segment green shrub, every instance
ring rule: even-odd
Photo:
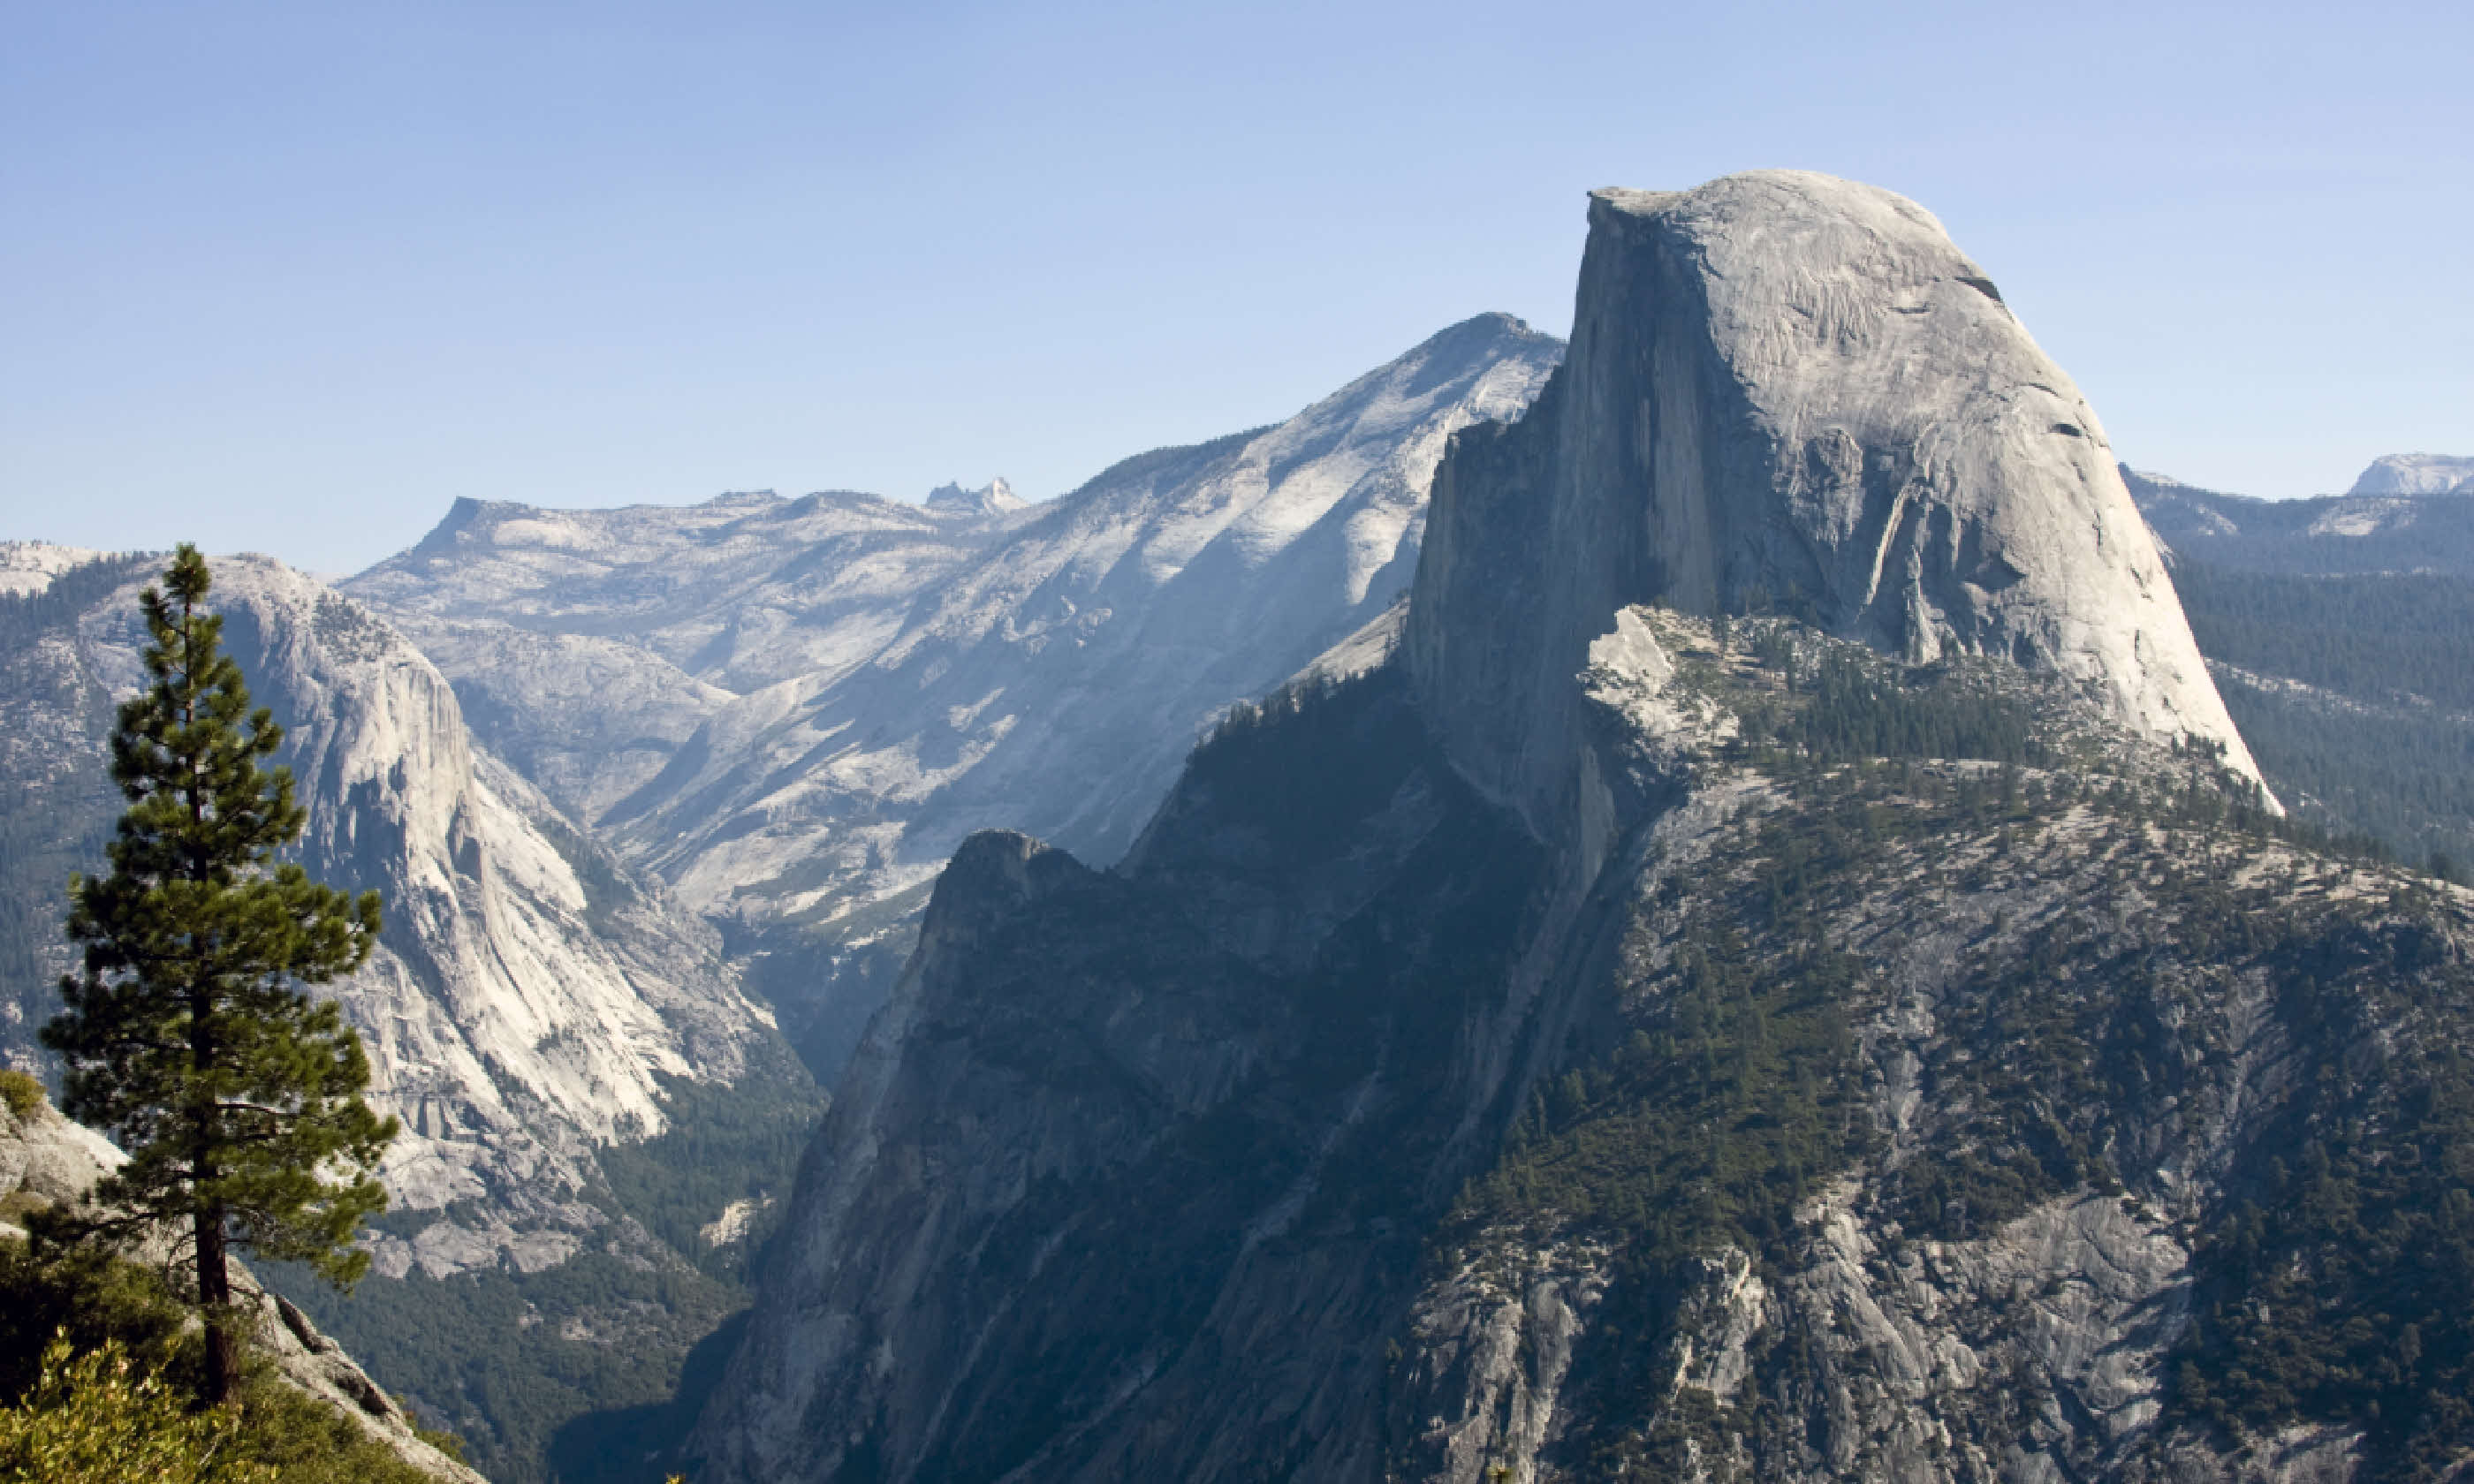
[[[37,1382],[23,1403],[0,1415],[0,1480],[8,1484],[120,1484],[136,1479],[155,1484],[278,1484],[285,1476],[250,1456],[241,1414],[227,1409],[192,1410],[182,1390],[113,1341],[79,1355],[64,1333],[56,1335],[39,1353]]]
[[[274,1375],[261,1358],[249,1362],[234,1405],[200,1415],[227,1419],[229,1432],[163,1426],[164,1405],[182,1415],[198,1410],[204,1346],[158,1272],[86,1249],[38,1251],[14,1241],[0,1243],[0,1405],[16,1407],[0,1422],[0,1484],[28,1480],[264,1481],[268,1484],[436,1484],[325,1400],[304,1394]],[[422,1436],[452,1455],[451,1438],[425,1432]]]
[[[20,1120],[31,1118],[47,1102],[42,1084],[32,1075],[16,1069],[0,1069],[0,1102],[4,1102],[13,1115]]]
[[[242,1456],[267,1472],[258,1475],[274,1484],[436,1484],[435,1477],[406,1463],[330,1404],[269,1376],[259,1374],[245,1384],[238,1400]],[[423,1433],[436,1447],[442,1435]]]
[[[165,1372],[173,1385],[193,1385],[195,1336],[184,1334],[185,1312],[154,1270],[85,1249],[48,1250],[13,1241],[0,1243],[0,1405],[17,1403],[37,1387],[42,1355],[53,1339],[64,1335],[77,1354],[91,1353],[110,1343],[148,1373]]]

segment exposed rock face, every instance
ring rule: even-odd
[[[2373,461],[2362,473],[2348,492],[2360,495],[2395,494],[2431,494],[2450,492],[2474,492],[2474,457],[2415,453],[2384,456]]]
[[[496,1266],[503,1255],[529,1270],[561,1259],[604,1215],[579,1200],[595,1144],[658,1134],[665,1122],[658,1077],[731,1081],[779,1044],[767,1012],[748,999],[721,960],[717,935],[593,844],[528,782],[471,742],[449,683],[415,649],[365,608],[267,559],[219,558],[210,601],[256,698],[288,726],[283,753],[310,819],[300,855],[314,876],[353,891],[375,887],[385,898],[385,934],[368,968],[333,991],[371,1053],[373,1103],[405,1124],[382,1172],[398,1208],[431,1210],[459,1200],[478,1203],[465,1224],[441,1222],[416,1239],[374,1238],[378,1273]],[[113,702],[143,683],[134,590],[155,574],[139,564],[40,635],[17,658],[16,734],[0,757],[21,786],[61,774],[60,809],[100,819],[55,822],[61,834],[91,837],[118,811],[104,761]],[[36,1015],[12,1028],[21,1049],[30,1048]]]
[[[1007,481],[1001,477],[977,490],[966,490],[958,483],[940,487],[926,497],[924,504],[930,511],[971,516],[997,516],[1021,509],[1027,503],[1015,493]]]
[[[102,559],[104,552],[36,541],[10,540],[0,542],[0,592],[20,596],[39,593],[47,589],[58,576],[73,568]]]
[[[973,828],[1019,827],[1104,861],[1122,853],[1166,790],[1201,727],[1231,702],[1273,687],[1393,602],[1414,563],[1430,473],[1449,435],[1466,424],[1516,414],[1531,398],[1561,347],[1512,320],[1491,315],[1452,328],[1273,429],[1128,461],[1007,532],[1004,540],[930,592],[881,652],[830,692],[756,696],[709,727],[710,757],[621,834],[699,902],[749,881],[788,908],[807,907],[856,888],[871,894],[926,880]]]
[[[981,491],[940,490],[923,509],[865,495],[734,496],[685,510],[563,513],[464,504],[424,543],[346,586],[398,618],[449,676],[479,735],[693,908],[726,921],[792,1038],[822,1076],[836,1073],[910,951],[928,883],[963,836],[980,827],[1027,828],[1103,860],[1125,850],[1201,730],[1227,706],[1275,685],[1395,600],[1412,573],[1433,468],[1450,433],[1474,420],[1517,415],[1559,357],[1562,343],[1493,314],[1454,326],[1276,426],[1127,460],[1057,501],[1025,508],[1000,480]]]
[[[893,634],[908,605],[987,542],[991,529],[977,512],[915,507],[867,494],[825,491],[793,499],[762,492],[725,495],[696,506],[565,512],[461,499],[424,541],[343,585],[350,593],[389,614],[453,679],[480,734],[589,826],[650,782],[702,724],[739,697],[788,682],[830,683],[868,658]]]
[[[2474,898],[2277,845],[2240,808],[2252,778],[2093,419],[1925,215],[1893,197],[1810,177],[1761,175],[1674,197],[1600,196],[1572,357],[1521,424],[1464,431],[1443,464],[1412,602],[1321,655],[1295,691],[1230,719],[1112,873],[1014,834],[975,836],[936,885],[920,944],[804,1171],[756,1318],[697,1433],[709,1480],[1096,1480],[2336,1479],[2413,1456],[2458,1466],[2474,1431],[2419,1440],[2400,1418],[2457,1383],[2428,1367],[2388,1394],[2391,1420],[2261,1393],[2280,1352],[2336,1353],[2369,1376],[2377,1339],[2280,1328],[2368,1317],[2419,1257],[2365,1257],[2296,1184],[2438,1168],[2402,1131],[2332,1155],[2308,1130],[2410,1128],[2424,1098],[2463,1100],[2453,1045],[2473,1028]],[[2438,1295],[2474,1287],[2473,1257],[2420,1291],[2415,1320],[2474,1340]],[[1699,618],[1749,606],[1754,587],[1807,620]],[[2448,1250],[2468,1252],[2474,1206],[2447,1197]],[[2445,1159],[2474,1161],[2474,1122],[2457,1121]],[[2427,1181],[2389,1209],[2440,1209]],[[2173,742],[2224,742],[2228,770]]]
[[[2172,1394],[2177,1368],[2225,1366],[2219,1304],[2244,1292],[2224,1223],[2277,1180],[2334,1066],[2382,1065],[2408,1104],[2455,1032],[2418,1017],[2453,993],[2474,938],[2466,894],[2399,911],[2398,882],[2272,846],[2219,842],[2199,864],[2149,822],[2179,781],[2122,812],[2069,802],[2080,775],[2024,774],[2028,814],[1989,816],[1963,801],[1996,770],[1935,763],[1900,783],[1772,778],[1726,760],[1767,685],[1745,647],[1720,662],[1710,628],[1636,608],[1590,653],[1585,771],[1602,789],[1591,827],[1541,854],[1427,744],[1392,668],[1207,747],[1123,872],[1103,875],[1018,835],[975,837],[940,883],[911,971],[871,1036],[795,1197],[782,1259],[699,1438],[719,1480],[1257,1478],[1492,1481],[1632,1478],[2351,1478],[2373,1454],[2361,1428],[2312,1422],[2224,1439]],[[2056,742],[2148,779],[2182,767],[2054,682],[2026,693]],[[1784,1046],[1776,1084],[1731,1093],[1704,1009],[1717,994],[1766,993],[1758,1044]],[[1769,1234],[1675,1242],[1668,1223],[1716,1198]],[[1829,834],[1854,797],[1880,815],[1871,846]],[[2239,948],[2193,920],[2276,925]],[[1702,952],[1726,952],[1738,977],[1708,989]],[[1633,1075],[1650,1102],[1590,1111]],[[1812,1119],[1791,1166],[1770,1141]],[[2235,896],[2201,908],[2192,883],[2224,881]],[[1820,1005],[1794,986],[1835,961]]]
[[[1561,344],[1499,314],[1457,325],[1273,428],[1127,460],[1057,502],[1027,508],[1001,480],[980,491],[938,490],[923,508],[864,495],[734,496],[684,510],[558,512],[463,503],[423,544],[350,582],[349,590],[402,620],[454,680],[483,734],[700,910],[816,920],[924,883],[974,827],[1027,827],[1104,860],[1128,847],[1202,726],[1230,703],[1276,684],[1395,599],[1413,568],[1431,472],[1450,434],[1471,421],[1518,414],[1561,353]]]
[[[1928,213],[1895,194],[1813,174],[1757,171],[1676,194],[1610,190],[1594,195],[1568,360],[1519,424],[1467,433],[1440,469],[1406,644],[1412,672],[1458,765],[1538,826],[1564,803],[1575,715],[1558,691],[1616,608],[1640,601],[1707,613],[1771,606],[1913,661],[1953,654],[2002,656],[2095,685],[2124,723],[2148,735],[2222,743],[2233,765],[2251,772],[2092,410]]]
[[[1491,1004],[1536,852],[1506,819],[1483,807],[1424,742],[1395,678],[1371,682],[1320,721],[1355,742],[1338,772],[1290,774],[1288,805],[1263,814],[1249,802],[1273,733],[1240,729],[1190,772],[1127,874],[1099,874],[1019,834],[974,836],[940,881],[909,971],[854,1063],[786,1222],[786,1243],[740,1353],[701,1432],[711,1479],[764,1479],[1220,1476],[1235,1460],[1298,1477],[1377,1477],[1383,1455],[1373,1409],[1386,1289],[1417,1261],[1416,1212],[1449,1195],[1453,1111],[1468,1105],[1450,1049],[1472,1004]]]
[[[266,1292],[245,1269],[234,1272],[234,1303],[247,1319],[253,1343],[285,1381],[328,1404],[406,1463],[449,1484],[487,1484],[480,1474],[449,1457],[418,1436],[405,1413],[359,1365],[285,1300]],[[12,1213],[37,1208],[78,1206],[124,1156],[103,1137],[65,1118],[46,1103],[25,1117],[0,1105],[0,1208]],[[0,1218],[0,1239],[24,1239],[23,1228]]]

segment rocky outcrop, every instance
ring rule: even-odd
[[[2382,456],[2369,464],[2347,492],[2359,495],[2409,494],[2415,495],[2474,491],[2474,457],[2415,453]]]
[[[1416,555],[1430,474],[1450,434],[1471,423],[1519,413],[1561,347],[1508,317],[1486,316],[1446,331],[1277,426],[1209,444],[1129,459],[1073,494],[1025,513],[1029,520],[926,596],[887,644],[845,682],[755,695],[706,729],[710,744],[620,835],[699,902],[729,890],[794,912],[923,883],[974,828],[1017,827],[1104,862],[1123,852],[1170,785],[1200,730],[1231,703],[1273,687],[1387,607],[1405,586]]]
[[[2056,754],[2103,761],[2103,777],[1912,758],[1868,774],[1744,765],[1803,670],[1857,659],[1778,619],[1719,632],[1668,611],[1632,608],[1592,650],[1584,682],[1592,826],[1542,856],[1425,741],[1396,665],[1275,703],[1207,745],[1122,872],[1104,875],[1020,836],[977,836],[939,884],[918,956],[872,1035],[795,1195],[779,1267],[698,1439],[712,1479],[1193,1478],[1414,1479],[2352,1478],[2392,1448],[2340,1418],[2226,1436],[2195,1408],[2192,1376],[2228,1374],[2223,1310],[2249,1283],[2225,1226],[2302,1164],[2292,1134],[2340,1085],[2423,1098],[2460,1019],[2424,1021],[2474,946],[2474,897],[2411,902],[2401,879],[2180,822],[2205,770],[2123,730],[2067,682],[2004,667],[1859,670],[1873,685],[2030,713]]]
[[[931,512],[968,518],[1001,516],[1021,509],[1027,502],[1016,494],[1007,481],[1001,477],[977,490],[967,490],[956,482],[931,491],[922,503]]]
[[[2474,1158],[2463,1119],[2426,1137],[2416,1108],[2460,1106],[2474,898],[2281,842],[2093,421],[1928,217],[1896,198],[1815,178],[1759,175],[1672,197],[1600,196],[1573,356],[1522,423],[1463,432],[1443,464],[1412,601],[1322,653],[1295,686],[1229,714],[1117,868],[1102,874],[1019,834],[975,836],[937,883],[920,944],[804,1171],[756,1318],[696,1435],[711,1480],[1332,1480],[2327,1478],[2459,1467],[2473,1446],[2446,1362],[2382,1363],[2380,1329],[2413,1322],[2474,1350],[2447,1297],[2474,1281],[2466,1207],[2432,1161]],[[2297,1353],[2379,1392],[2384,1412],[2284,1390]],[[2365,1246],[2330,1212],[2456,1226]]]
[[[234,1302],[247,1322],[253,1348],[284,1381],[328,1405],[372,1439],[413,1467],[448,1484],[487,1484],[483,1477],[422,1439],[400,1406],[355,1361],[287,1301],[270,1293],[244,1268],[234,1273]],[[0,1106],[0,1240],[25,1240],[25,1231],[15,1222],[33,1209],[79,1207],[99,1181],[125,1157],[101,1135],[64,1118],[45,1101],[21,1113],[14,1106]]]
[[[652,781],[703,723],[738,697],[808,677],[826,684],[866,659],[891,636],[909,604],[988,541],[990,523],[865,494],[827,491],[790,500],[764,491],[723,495],[696,506],[566,511],[462,499],[421,543],[342,585],[350,594],[385,613],[451,677],[479,734],[590,826]]]
[[[1918,205],[1883,190],[1801,172],[1752,172],[1678,193],[1596,192],[1567,361],[1522,421],[1465,433],[1439,470],[1405,651],[1449,752],[1473,780],[1541,827],[1565,802],[1576,716],[1563,687],[1617,608],[1647,601],[1703,613],[1776,609],[1910,660],[1986,654],[2062,673],[2094,688],[2123,722],[2144,734],[2220,744],[2236,768],[2251,772],[2092,409],[2021,326],[1991,281]]]
[[[1491,1003],[1536,853],[1440,764],[1393,677],[1315,713],[1315,724],[1354,742],[1342,771],[1284,773],[1287,807],[1259,810],[1255,790],[1284,765],[1273,724],[1239,727],[1206,748],[1125,874],[1100,874],[1017,834],[974,836],[940,880],[910,967],[854,1064],[794,1199],[773,1280],[699,1435],[707,1478],[745,1479],[1218,1476],[1240,1456],[1296,1477],[1375,1477],[1384,1450],[1375,1408],[1385,1296],[1415,1264],[1423,1215],[1451,1189],[1453,1114],[1468,1098],[1452,1052],[1470,1006]]]
[[[1273,428],[1127,460],[1058,501],[1027,507],[1001,479],[975,492],[948,486],[920,507],[861,494],[736,495],[688,509],[569,513],[463,502],[424,542],[345,585],[403,625],[453,679],[482,735],[701,910],[814,922],[923,885],[976,827],[1023,827],[1104,860],[1122,852],[1169,785],[1199,730],[1231,703],[1273,686],[1394,601],[1414,566],[1431,472],[1448,436],[1467,422],[1517,415],[1561,353],[1561,344],[1499,314],[1456,325]]]
[[[0,593],[20,596],[36,595],[48,589],[55,579],[73,568],[99,561],[107,554],[95,550],[59,545],[41,541],[11,540],[0,541]]]
[[[919,507],[864,495],[732,496],[689,509],[563,512],[462,504],[424,543],[346,585],[400,621],[449,677],[479,736],[695,909],[725,921],[812,1067],[835,1075],[911,945],[929,882],[963,837],[979,827],[1024,828],[1103,861],[1121,854],[1168,788],[1198,733],[1232,704],[1276,685],[1397,598],[1414,568],[1432,469],[1451,433],[1472,421],[1517,415],[1561,354],[1561,342],[1492,314],[1452,327],[1274,427],[1128,459],[1059,500],[1025,507],[1000,480],[975,492],[949,486]]]

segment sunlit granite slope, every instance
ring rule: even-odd
[[[280,760],[293,770],[310,823],[300,854],[314,875],[349,889],[376,888],[385,898],[386,930],[370,966],[335,991],[371,1051],[374,1101],[406,1125],[383,1173],[398,1206],[417,1210],[458,1205],[462,1217],[373,1241],[379,1273],[554,1262],[607,1216],[580,1200],[594,1144],[657,1134],[665,1125],[660,1078],[732,1081],[758,1048],[780,1044],[768,1013],[742,993],[713,930],[590,841],[525,779],[472,743],[449,683],[418,651],[364,607],[271,559],[216,558],[213,606],[255,693],[289,729]],[[102,780],[112,703],[143,682],[135,590],[154,576],[151,563],[133,560],[11,658],[14,726],[0,743],[0,769],[22,786],[57,789],[49,827],[92,838],[118,805]],[[9,1034],[30,1049],[36,1016],[22,1016]]]
[[[2083,681],[2138,731],[2220,744],[2238,770],[2252,767],[2195,647],[2167,575],[2091,408],[1928,212],[1891,192],[1806,172],[1734,175],[1686,192],[1598,191],[1593,197],[1568,359],[1519,423],[1466,433],[1440,469],[1406,643],[1411,669],[1458,764],[1538,823],[1567,788],[1573,707],[1556,695],[1615,608],[1649,600],[1699,613],[1774,609],[1915,661],[1951,654],[2001,656]]]

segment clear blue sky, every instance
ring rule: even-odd
[[[1059,493],[1121,455],[1277,419],[1454,320],[1497,308],[1563,332],[1592,185],[1680,186],[1748,166],[1810,167],[1889,185],[1934,209],[2087,392],[2129,462],[2217,487],[2284,496],[2341,488],[2380,452],[2474,452],[2474,6],[1680,6],[1647,4],[971,5],[66,4],[0,0],[0,534],[98,545],[264,549],[319,571],[353,570],[419,538],[459,494],[569,505],[691,501],[727,489],[863,488],[914,499],[936,483],[1007,475],[1030,496]]]

